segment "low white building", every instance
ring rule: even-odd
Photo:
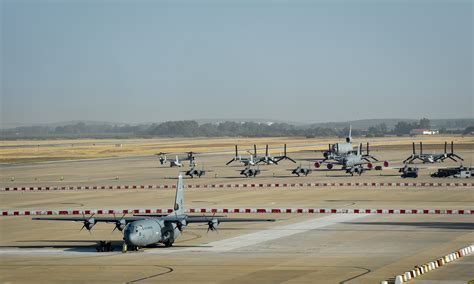
[[[410,135],[434,135],[439,134],[439,130],[429,129],[413,129],[410,131]]]

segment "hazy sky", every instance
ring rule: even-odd
[[[370,118],[450,118],[473,117],[473,1],[467,1],[246,1],[46,1],[9,1],[1,0],[1,124],[53,122],[75,120],[93,120],[123,122],[139,122],[207,118],[263,118],[310,122],[348,120]]]

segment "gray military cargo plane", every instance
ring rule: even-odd
[[[162,243],[168,247],[172,246],[175,241],[187,225],[193,223],[207,223],[208,230],[215,231],[220,223],[229,222],[272,222],[276,219],[254,218],[234,218],[219,216],[193,216],[185,214],[184,199],[184,185],[182,175],[179,175],[176,190],[174,208],[173,212],[167,215],[137,215],[130,217],[123,216],[119,219],[112,217],[96,217],[90,216],[89,218],[71,217],[62,218],[58,217],[41,217],[33,218],[33,220],[64,221],[70,221],[83,222],[83,227],[90,231],[94,225],[100,222],[111,223],[115,223],[115,228],[123,232],[123,253],[129,249],[134,250],[159,243]]]
[[[458,162],[455,158],[461,159],[459,160],[464,161],[460,156],[454,153],[454,144],[452,140],[451,143],[451,151],[449,154],[447,151],[447,142],[445,142],[444,149],[444,153],[436,154],[427,154],[423,153],[423,149],[422,142],[420,142],[420,153],[418,154],[416,153],[415,148],[415,144],[413,141],[413,151],[411,155],[406,159],[402,162],[405,163],[411,164],[415,162],[414,161],[418,160],[422,161],[423,164],[427,163],[444,162],[444,160],[448,158],[454,161],[454,162]]]

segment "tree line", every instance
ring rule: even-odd
[[[318,137],[335,136],[346,137],[350,128],[336,128],[322,127],[316,124],[303,126],[298,126],[285,123],[232,122],[228,121],[217,123],[207,123],[201,124],[192,120],[185,120],[181,121],[169,121],[161,123],[130,125],[86,124],[82,122],[54,127],[40,126],[20,127],[1,130],[2,139],[27,138],[72,137],[118,138],[137,137],[284,137],[297,136],[311,138]],[[423,118],[417,122],[400,121],[390,130],[385,123],[381,123],[364,130],[358,129],[353,129],[352,134],[356,136],[364,135],[370,137],[389,135],[408,135],[413,128],[430,128],[430,119]],[[450,133],[463,133],[467,134],[472,132],[472,126],[462,130],[458,130]],[[441,133],[448,133],[447,130],[440,129]]]

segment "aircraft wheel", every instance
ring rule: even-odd
[[[165,247],[172,247],[173,243],[173,242],[169,240],[165,242],[164,243]]]

